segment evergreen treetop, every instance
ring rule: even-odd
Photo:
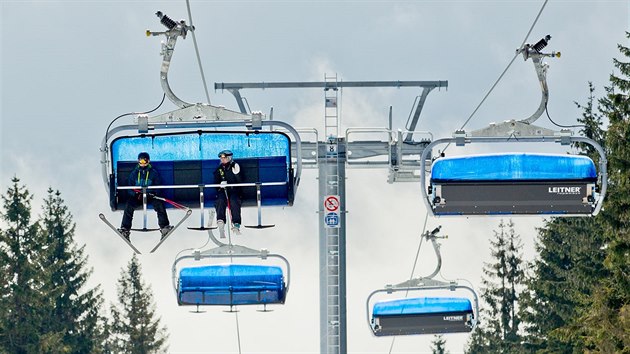
[[[143,354],[163,352],[167,351],[167,344],[168,334],[166,328],[162,326],[160,318],[156,316],[156,311],[151,290],[142,279],[141,266],[135,253],[124,270],[122,270],[117,286],[118,302],[110,307],[110,311],[112,316],[111,331],[114,346],[118,351],[135,354]]]

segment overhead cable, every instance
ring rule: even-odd
[[[418,261],[419,255],[423,241],[427,223],[428,219],[428,211],[425,216],[424,224],[419,243],[417,251],[410,276],[408,280],[412,280],[414,275],[416,266]],[[395,335],[392,339],[388,353],[391,354],[392,352],[396,337]],[[407,290],[405,293],[405,299],[407,296],[409,291]]]
[[[193,23],[190,5],[189,0],[186,0],[187,9],[188,13],[189,21],[191,29],[192,37],[196,55],[204,88],[204,89],[208,104],[210,104],[210,98],[206,81],[202,65],[198,47],[196,39],[195,30]]]
[[[106,130],[105,139],[106,142],[109,136],[109,131],[113,123],[117,120],[123,117],[131,115],[135,115],[146,114],[151,113],[157,110],[164,102],[166,95],[164,93],[160,103],[154,108],[148,111],[142,112],[131,112],[119,115],[111,121]]]
[[[480,102],[461,127],[460,130],[463,130],[466,125],[470,121],[481,106],[503,77],[507,71],[513,63],[516,57],[521,53],[517,51],[507,66]],[[535,19],[532,24],[523,41],[519,48],[523,47],[534,28],[548,1],[549,0],[545,0]]]

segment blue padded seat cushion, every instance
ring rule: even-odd
[[[472,312],[472,308],[470,300],[466,298],[448,297],[422,297],[418,298],[410,298],[384,301],[376,303],[373,308],[373,316],[417,315],[441,313],[464,312]]]
[[[234,292],[243,291],[269,290],[282,291],[284,287],[284,281],[282,269],[276,266],[242,265],[236,264],[224,264],[216,265],[184,268],[180,270],[179,283],[180,281],[179,292],[192,291],[202,291],[223,290],[228,289]]]
[[[591,159],[585,156],[562,154],[505,153],[503,154],[496,154],[461,156],[440,158],[433,163],[431,175],[431,181],[435,183],[443,182],[470,181],[529,181],[536,180],[540,181],[561,180],[581,180],[596,181],[597,175],[595,165]]]

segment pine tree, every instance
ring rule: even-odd
[[[533,276],[529,279],[527,296],[523,296],[521,305],[528,308],[522,315],[527,322],[528,342],[532,349],[542,353],[563,353],[582,352],[588,348],[582,339],[583,333],[575,327],[583,310],[599,279],[606,274],[602,264],[604,253],[602,249],[601,227],[594,223],[598,219],[576,218],[559,218],[547,223],[544,228],[539,229],[540,242],[536,245],[539,257],[533,264]]]
[[[465,352],[471,354],[476,354],[498,352],[497,348],[493,347],[495,340],[490,332],[486,327],[483,319],[487,318],[486,311],[480,307],[478,317],[478,324],[472,332],[465,349]]]
[[[595,103],[595,88],[591,82],[588,83],[589,93],[585,106],[577,102],[574,102],[577,107],[583,110],[581,118],[576,119],[581,124],[580,131],[581,135],[591,139],[601,146],[605,148],[606,144],[606,130],[603,129],[603,116],[601,103],[596,110]],[[594,160],[597,164],[599,162],[600,156],[591,145],[583,145],[576,143],[572,146],[577,149],[579,153],[587,156]]]
[[[97,322],[100,318],[101,296],[97,289],[82,291],[90,272],[85,270],[87,261],[83,254],[83,248],[77,249],[73,242],[74,223],[58,192],[54,193],[50,190],[44,204],[44,214],[37,223],[31,223],[31,196],[26,187],[19,185],[19,179],[13,178],[13,185],[3,197],[4,211],[1,215],[8,227],[0,232],[0,271],[3,290],[0,297],[0,352],[15,353],[102,353],[103,335]]]
[[[103,324],[102,339],[103,337],[102,344],[102,353],[106,354],[115,353],[119,352],[116,350],[117,346],[116,339],[112,331],[112,323],[111,319],[106,318]]]
[[[47,247],[44,262],[44,268],[48,269],[50,274],[49,289],[50,297],[54,304],[47,323],[49,332],[63,333],[63,344],[71,353],[89,353],[98,352],[102,345],[102,320],[100,313],[103,303],[102,294],[98,286],[90,289],[86,289],[86,284],[92,271],[87,264],[87,258],[84,254],[84,246],[78,248],[74,241],[75,224],[72,220],[72,216],[65,205],[60,193],[49,188],[47,197],[44,201],[44,212],[40,221],[41,231]]]
[[[607,275],[603,266],[604,252],[601,248],[604,244],[602,218],[599,216],[594,218],[554,218],[545,222],[545,226],[538,229],[539,237],[536,246],[538,257],[531,265],[531,273],[527,281],[528,290],[523,295],[521,302],[523,311],[522,316],[527,323],[527,342],[530,349],[542,353],[563,353],[582,352],[588,348],[583,340],[583,333],[576,326],[595,285],[599,279]],[[593,140],[605,148],[605,132],[602,128],[602,114],[595,111],[594,86],[589,82],[589,96],[584,106],[576,102],[577,107],[583,109],[582,117],[577,120],[582,124],[581,134]],[[574,145],[578,153],[586,155],[599,164],[600,156],[591,145]]]
[[[432,349],[432,354],[447,354],[450,352],[446,351],[446,340],[443,335],[435,335],[433,341],[431,342],[432,346],[431,351]]]
[[[591,303],[585,308],[586,312],[581,318],[582,330],[586,333],[585,338],[587,342],[601,352],[627,352],[630,347],[630,278],[630,147],[628,143],[630,139],[630,64],[613,58],[613,63],[621,75],[610,75],[611,86],[606,88],[607,95],[598,102],[610,123],[606,138],[609,165],[608,172],[609,190],[602,214],[605,224],[604,236],[606,243],[606,256],[603,264],[610,275],[601,279],[595,288]],[[619,51],[626,57],[630,57],[630,48],[618,44]],[[630,33],[625,34],[630,39]]]
[[[31,223],[31,206],[32,196],[25,186],[20,185],[18,177],[12,179],[13,184],[2,197],[3,211],[0,215],[7,227],[0,232],[0,272],[5,274],[5,278],[1,285],[2,289],[0,300],[0,320],[2,331],[0,335],[0,352],[19,353],[47,352],[52,348],[58,348],[61,341],[61,334],[52,332],[44,333],[42,330],[50,304],[45,288],[47,274],[46,269],[42,268],[41,256],[43,248],[37,223]]]
[[[111,306],[112,321],[111,326],[111,333],[114,338],[114,345],[117,352],[136,354],[142,354],[162,352],[166,351],[168,335],[165,327],[161,326],[160,319],[156,317],[152,293],[142,280],[141,267],[135,253],[126,268],[122,270],[118,283],[118,303]]]
[[[514,353],[521,349],[521,338],[519,332],[520,319],[518,315],[517,301],[524,278],[524,273],[522,267],[522,258],[520,254],[521,244],[519,235],[514,232],[514,223],[510,220],[506,225],[502,219],[498,226],[499,230],[494,232],[494,236],[491,242],[491,254],[495,263],[486,263],[483,270],[484,274],[482,281],[484,287],[481,296],[486,305],[487,309],[480,325],[475,329],[466,349],[467,353]]]

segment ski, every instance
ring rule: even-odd
[[[111,224],[101,212],[98,217],[117,234],[122,239],[133,249],[135,253],[140,254],[142,253],[128,240],[118,231],[118,229]]]
[[[188,209],[185,216],[169,231],[166,235],[162,236],[160,240],[156,246],[149,252],[152,253],[157,250],[157,249],[174,231],[192,214],[192,210]]]

